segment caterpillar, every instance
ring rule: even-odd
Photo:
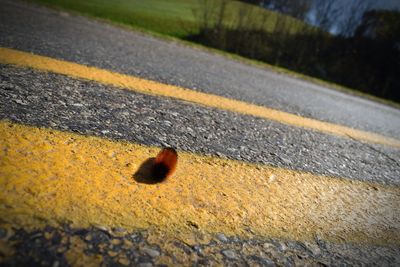
[[[154,163],[152,167],[152,175],[153,179],[157,182],[162,182],[173,174],[176,168],[177,165],[178,155],[174,148],[166,147],[168,148],[163,148],[158,154],[154,160]]]

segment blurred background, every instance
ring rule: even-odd
[[[112,1],[98,0],[29,0],[53,7],[60,8],[126,25],[141,31],[150,32],[169,37],[182,39],[287,69],[362,92],[400,103],[400,0],[244,0],[240,1],[224,0],[116,0]]]

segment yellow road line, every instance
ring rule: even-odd
[[[255,116],[280,122],[285,124],[312,129],[318,131],[343,137],[350,137],[357,140],[381,144],[390,146],[400,148],[400,141],[396,139],[369,132],[358,130],[348,127],[307,118],[288,113],[227,98],[186,89],[175,86],[163,84],[156,82],[92,67],[85,66],[70,62],[63,61],[6,48],[0,48],[0,63],[12,64],[66,75],[78,78],[81,78],[136,91],[144,93],[169,97],[187,101],[207,106]]]
[[[166,231],[185,233],[192,231],[192,226],[207,233],[223,232],[227,234],[246,235],[246,227],[259,235],[310,241],[317,235],[327,240],[337,241],[364,242],[379,244],[400,244],[400,188],[396,187],[315,175],[309,173],[204,156],[180,152],[177,172],[164,183],[153,185],[138,183],[133,179],[133,175],[147,158],[157,155],[157,148],[46,129],[31,127],[0,121],[0,219],[23,227],[40,226],[45,222],[52,224],[71,222],[75,226],[101,225],[109,227],[124,227],[128,229],[159,227]]]

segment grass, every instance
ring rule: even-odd
[[[187,35],[188,31],[196,31],[196,26],[195,19],[190,11],[193,6],[192,1],[178,0],[167,1],[159,0],[115,0],[111,1],[103,0],[87,0],[83,1],[79,0],[30,0],[30,2],[39,3],[49,7],[59,8],[77,12],[77,13],[107,20],[126,25],[145,29],[166,35],[181,38]]]
[[[248,64],[266,68],[281,73],[287,74],[293,77],[299,78],[337,90],[385,104],[396,108],[400,108],[400,104],[389,100],[383,99],[370,95],[339,85],[301,74],[279,67],[274,66],[267,63],[248,59],[237,55],[196,44],[184,40],[187,36],[195,34],[199,31],[199,24],[196,15],[204,6],[200,4],[206,0],[115,0],[111,1],[105,0],[27,0],[27,1],[44,5],[53,8],[71,11],[75,13],[106,21],[121,26],[129,27],[142,32],[149,33],[157,37],[182,42],[190,46],[220,54],[232,59]],[[310,27],[302,22],[293,18],[286,16],[255,6],[236,1],[230,1],[227,7],[227,13],[223,22],[224,26],[232,26],[238,19],[239,11],[244,12],[253,20],[249,27],[258,28],[262,28],[267,31],[273,31],[275,24],[278,19],[285,21],[285,24],[290,27],[292,34],[306,27]],[[208,2],[218,4],[222,0],[208,0]]]
[[[111,1],[101,0],[28,0],[31,2],[39,3],[51,7],[60,8],[77,12],[84,15],[88,15],[135,27],[141,28],[162,34],[179,38],[183,38],[190,34],[196,34],[199,30],[199,24],[196,16],[204,6],[200,0],[115,0]],[[299,27],[296,25],[306,25],[295,19],[275,13],[259,7],[236,1],[229,1],[227,6],[226,15],[223,24],[226,26],[231,26],[238,21],[238,11],[243,12],[251,16],[252,20],[251,27],[256,28],[263,28],[268,31],[272,31],[278,17],[283,19],[290,24],[294,33]],[[220,0],[207,1],[215,6],[222,2]]]

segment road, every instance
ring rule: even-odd
[[[198,51],[173,43],[168,43],[149,37],[79,18],[59,15],[55,13],[31,8],[10,2],[4,2],[2,13],[8,15],[1,18],[2,31],[1,44],[6,47],[11,47],[30,52],[116,71],[193,89],[259,104],[304,116],[346,125],[395,137],[400,137],[400,111],[373,102],[350,96],[302,81],[238,63],[219,56]]]
[[[257,67],[251,66],[217,55],[73,15],[15,1],[1,1],[0,20],[0,47],[13,49],[0,51],[1,101],[0,111],[3,154],[1,169],[2,205],[1,238],[4,250],[24,256],[30,251],[41,264],[78,265],[86,260],[94,264],[164,264],[255,264],[266,265],[327,264],[399,264],[400,152],[396,142],[400,135],[400,110]],[[173,181],[155,187],[135,183],[132,175],[143,160],[154,155],[161,146],[174,146],[180,154],[180,166]],[[2,252],[9,265],[28,264],[29,257],[12,257],[12,253]],[[364,133],[377,135],[377,141],[388,137],[395,142],[376,142],[361,137]],[[359,134],[342,134],[352,128],[360,130]],[[245,109],[229,108],[232,103]],[[18,59],[10,59],[13,53],[19,54]],[[28,239],[33,242],[8,242]],[[120,77],[125,83],[114,82]],[[249,114],[246,109],[258,111]]]

